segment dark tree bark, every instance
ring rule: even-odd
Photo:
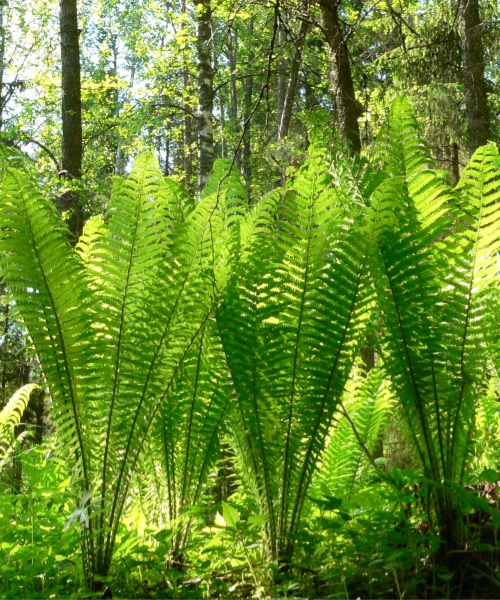
[[[278,50],[279,58],[277,66],[278,74],[276,104],[276,119],[279,124],[283,110],[285,101],[287,82],[287,75],[288,65],[284,56],[287,43],[286,41],[285,24],[283,21],[285,15],[281,12],[281,21],[279,22],[277,39],[278,43]]]
[[[214,96],[213,80],[214,74],[212,63],[212,13],[210,0],[203,0],[197,4],[197,37],[198,71],[197,75],[198,89],[198,187],[200,192],[204,188],[213,166],[214,158],[213,118]]]
[[[327,50],[330,62],[330,79],[338,122],[340,131],[355,152],[361,152],[361,142],[358,121],[360,114],[359,106],[356,100],[349,55],[338,13],[340,0],[319,0],[322,18],[322,27],[327,45]]]
[[[79,39],[79,32],[77,20],[77,0],[60,0],[61,67],[62,73],[62,163],[63,175],[69,179],[80,179],[82,175],[83,146],[82,137],[81,77]],[[78,194],[74,192],[67,192],[61,199],[61,208],[72,211],[72,217],[69,224],[73,234],[77,237],[81,234],[83,227],[83,213]]]
[[[235,161],[239,170],[241,167],[241,153],[239,144],[234,148],[234,137],[241,132],[241,127],[238,121],[238,100],[236,75],[238,64],[238,39],[236,33],[229,31],[227,37],[227,56],[230,68],[230,99],[228,115],[230,123],[229,131],[231,144],[231,152],[235,154]]]
[[[461,42],[463,75],[468,123],[468,142],[470,155],[479,147],[487,143],[491,136],[490,124],[484,72],[484,58],[482,40],[482,29],[479,14],[478,0],[458,0],[458,13]]]
[[[253,87],[253,77],[249,77],[245,79],[244,88],[245,93],[244,102],[244,123],[246,124],[244,132],[242,158],[242,169],[248,190],[251,186],[252,174],[252,169],[251,160],[252,156],[251,143],[251,121],[250,123],[252,109]]]
[[[309,24],[306,20],[302,20],[300,24],[299,30],[295,47],[295,51],[290,68],[288,83],[284,99],[278,127],[278,139],[281,140],[288,136],[289,129],[291,121],[293,105],[294,104],[302,60],[302,50],[306,37],[309,26]]]
[[[7,401],[7,348],[10,323],[10,311],[8,302],[5,302],[2,308],[3,315],[2,332],[0,347],[1,368],[0,395],[0,410],[6,405]],[[6,291],[4,286],[0,285],[0,294],[5,295]]]

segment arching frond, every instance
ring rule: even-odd
[[[15,426],[20,423],[23,414],[28,404],[31,394],[38,387],[34,384],[28,384],[17,390],[0,413],[0,468],[12,449],[13,435]]]
[[[62,439],[82,470],[83,485],[88,488],[90,481],[89,467],[85,452],[85,433],[81,427],[79,392],[77,380],[89,367],[79,358],[83,343],[82,337],[89,324],[81,308],[81,303],[85,295],[86,279],[69,243],[69,232],[58,216],[55,207],[42,192],[40,186],[25,173],[9,168],[1,170],[0,183],[1,188],[0,213],[0,243],[2,250],[0,257],[1,271],[15,300],[15,309],[24,322],[39,357],[55,403],[55,415]]]
[[[239,444],[249,450],[255,486],[259,490],[263,512],[270,515],[269,532],[273,552],[289,551],[290,537],[296,526],[316,462],[324,443],[332,416],[348,375],[366,313],[363,308],[364,253],[367,247],[361,241],[362,215],[356,205],[349,212],[340,203],[334,191],[325,158],[316,155],[302,170],[291,187],[285,193],[275,215],[275,228],[258,240],[254,250],[242,264],[237,278],[229,288],[218,316],[228,362],[238,395],[244,440]]]
[[[434,241],[438,239],[447,223],[443,219],[446,215],[449,207],[450,197],[450,188],[446,181],[444,173],[436,170],[428,147],[424,140],[410,104],[406,98],[399,98],[392,105],[388,116],[377,137],[375,142],[370,149],[370,153],[375,164],[380,166],[389,177],[398,177],[404,186],[416,209],[419,221],[424,229],[429,229]]]
[[[407,173],[384,183],[374,194],[373,209],[379,248],[371,262],[374,282],[378,292],[379,304],[385,316],[386,365],[397,388],[416,447],[427,475],[438,482],[462,483],[469,450],[476,403],[482,386],[487,362],[487,348],[492,342],[491,314],[495,296],[494,277],[497,271],[500,163],[497,150],[491,145],[478,150],[463,173],[461,181],[453,194],[444,190],[442,209],[429,220],[422,209],[422,203],[411,190]],[[451,536],[454,498],[440,488],[437,501],[442,527]],[[418,169],[413,176],[415,187],[424,190],[428,171]],[[403,135],[400,142],[412,152],[412,144]],[[423,194],[434,199],[432,186]],[[394,154],[398,154],[398,147],[394,145]]]
[[[109,570],[116,535],[130,480],[149,429],[158,409],[168,395],[182,364],[189,355],[217,303],[211,284],[214,252],[209,252],[211,219],[221,219],[215,198],[200,202],[184,223],[170,226],[170,218],[177,214],[178,194],[171,195],[153,156],[145,155],[137,160],[129,177],[116,180],[107,214],[102,223],[95,221],[89,225],[77,251],[70,246],[67,231],[51,203],[46,200],[35,183],[22,173],[7,168],[3,174],[1,204],[2,269],[41,361],[54,400],[62,443],[71,443],[82,466],[82,488],[93,493],[93,503],[101,508],[91,519],[87,548],[92,572],[104,574]]]
[[[370,468],[370,462],[358,440],[352,426],[340,411],[336,417],[314,486],[320,496],[320,488],[327,488],[332,496],[349,499]],[[367,377],[359,373],[351,379],[344,392],[342,403],[363,443],[372,455],[375,450],[393,409],[396,401],[386,377],[385,371],[378,367],[371,370]]]

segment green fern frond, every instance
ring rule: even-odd
[[[43,193],[40,186],[23,172],[8,168],[1,171],[0,232],[0,268],[15,300],[15,309],[28,329],[30,337],[38,354],[55,403],[55,418],[67,444],[83,471],[82,479],[88,490],[89,482],[89,467],[84,450],[84,432],[80,426],[79,389],[75,379],[88,368],[79,359],[78,352],[82,345],[82,337],[87,328],[86,320],[80,309],[86,283],[85,277],[69,243],[69,232],[59,217],[54,206]]]
[[[410,102],[405,98],[399,98],[392,105],[388,116],[376,140],[371,149],[371,155],[374,163],[380,165],[388,176],[399,178],[406,187],[408,195],[412,200],[416,208],[422,228],[430,228],[434,230],[433,235],[434,240],[438,239],[443,233],[447,226],[448,221],[442,221],[447,215],[451,198],[451,190],[444,177],[442,172],[436,170],[429,148],[425,142],[413,112]]]
[[[92,504],[101,510],[89,515],[90,530],[83,535],[91,573],[108,573],[118,528],[130,481],[152,422],[159,408],[169,394],[181,365],[189,355],[219,301],[212,288],[213,256],[212,220],[224,220],[214,198],[199,203],[184,223],[172,222],[178,211],[178,195],[170,194],[154,158],[148,154],[137,160],[129,176],[115,181],[111,202],[103,224],[91,222],[77,252],[68,242],[69,236],[53,205],[42,196],[37,185],[22,173],[7,169],[2,172],[2,190],[0,206],[2,227],[0,234],[2,270],[42,364],[56,408],[59,435],[62,443],[76,450],[82,469],[82,492],[93,494]]]
[[[13,434],[15,426],[19,424],[30,399],[31,393],[39,387],[34,384],[28,384],[17,390],[0,413],[0,468],[12,449]]]
[[[386,366],[396,386],[416,448],[427,475],[440,484],[444,481],[461,485],[470,453],[477,399],[483,385],[488,358],[486,349],[494,344],[490,317],[496,304],[496,289],[500,186],[500,161],[495,147],[488,146],[478,150],[465,170],[460,183],[452,194],[444,189],[442,207],[433,218],[423,218],[422,201],[411,190],[411,179],[401,166],[399,179],[395,177],[378,188],[373,199],[374,222],[378,240],[378,250],[371,261],[374,282],[385,319]],[[442,531],[449,535],[453,528],[450,523],[456,513],[453,496],[440,486],[434,495]],[[400,141],[410,155],[418,157],[408,163],[414,170],[416,183],[427,171],[420,168],[418,144],[403,134]],[[423,197],[434,200],[434,192],[439,186],[427,188],[423,177],[422,182]],[[398,154],[398,146],[393,145],[394,155]]]
[[[500,248],[500,157],[495,146],[489,145],[478,149],[465,169],[456,190],[458,198],[455,226],[456,231],[448,240],[448,256],[450,260],[450,272],[446,282],[452,287],[453,304],[455,309],[449,328],[444,329],[446,344],[450,350],[450,358],[455,364],[455,379],[456,395],[452,421],[449,425],[450,446],[449,451],[450,469],[460,480],[463,476],[467,458],[466,448],[474,423],[475,405],[483,380],[487,363],[487,348],[494,344],[498,269],[498,252]]]
[[[328,160],[315,156],[300,172],[290,189],[285,192],[274,216],[275,227],[261,237],[255,251],[243,262],[237,278],[230,286],[218,316],[228,362],[237,393],[246,445],[250,452],[252,469],[263,512],[269,514],[270,542],[272,553],[289,552],[291,532],[295,529],[316,462],[321,452],[335,408],[349,373],[366,313],[359,308],[363,305],[364,258],[365,245],[360,234],[362,215],[356,205],[349,211],[340,206],[330,178]]]
[[[473,453],[473,460],[467,467],[468,474],[477,473],[484,469],[497,469],[500,458],[499,446],[500,442],[500,382],[497,374],[495,372],[491,377],[486,388],[478,396],[476,407],[475,419]]]
[[[26,154],[16,148],[0,143],[0,169],[6,168],[13,168],[24,172],[32,176],[37,176],[37,172],[33,163]]]
[[[358,372],[349,382],[344,393],[342,403],[364,444],[370,453],[374,452],[393,409],[396,401],[386,377],[385,369],[377,366],[366,376]],[[363,477],[370,468],[370,463],[353,430],[352,426],[342,413],[339,413],[332,428],[328,443],[322,459],[322,464],[315,481],[314,488],[327,488],[330,494],[336,497],[349,498],[363,481]],[[320,494],[313,492],[315,496]]]
[[[153,441],[151,445],[162,471],[166,485],[165,495],[170,520],[178,519],[196,505],[215,459],[218,448],[218,437],[222,421],[226,417],[232,395],[232,389],[215,322],[209,321],[184,360],[161,407],[157,418],[153,426]],[[185,545],[189,531],[189,522],[175,537],[172,550],[175,556]]]

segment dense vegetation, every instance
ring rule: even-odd
[[[499,541],[500,424],[499,333],[500,157],[494,139],[499,134],[498,5],[482,1],[356,0],[175,1],[0,0],[0,598],[120,597],[129,598],[500,598]]]
[[[89,219],[76,249],[45,188],[19,153],[2,150],[1,269],[48,384],[53,434],[39,445],[18,454],[19,441],[3,442],[2,545],[2,593],[26,597],[109,592],[119,596],[178,597],[264,595],[335,596],[493,596],[496,592],[498,416],[498,211],[500,207],[500,158],[494,145],[478,148],[454,189],[434,166],[407,101],[398,100],[365,159],[324,148],[319,139],[310,144],[308,160],[291,181],[250,206],[241,179],[230,162],[218,162],[201,200],[195,205],[180,185],[163,177],[152,154],[138,158],[129,176],[115,179],[106,216]],[[13,397],[2,413],[3,441],[19,421],[34,386],[27,386]],[[375,350],[375,365],[367,371],[358,351],[369,342]],[[401,451],[387,450],[391,444],[407,443],[413,452],[404,465]]]

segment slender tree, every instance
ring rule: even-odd
[[[62,81],[62,174],[70,180],[81,178],[83,154],[82,129],[81,76],[78,21],[77,16],[77,0],[60,0],[61,67]],[[61,207],[67,210],[71,209],[73,214],[70,223],[71,231],[78,237],[83,229],[83,214],[78,195],[75,191],[65,192],[61,200]]]
[[[484,59],[482,39],[482,30],[479,12],[478,0],[458,0],[458,14],[461,42],[463,69],[463,82],[465,90],[465,99],[467,108],[469,153],[472,154],[478,147],[486,144],[491,136],[488,106],[484,73]]]
[[[212,61],[212,12],[210,0],[202,0],[197,6],[197,51],[198,113],[198,186],[200,191],[204,188],[213,166],[214,157],[213,117],[214,97],[214,88],[213,84],[214,72]]]
[[[251,124],[252,106],[254,86],[253,77],[247,77],[244,81],[244,111],[243,122],[244,126],[243,135],[242,168],[243,173],[247,185],[247,189],[250,190],[252,179],[252,168],[251,161],[252,157],[251,136]],[[249,35],[253,37],[254,29],[254,17],[249,22],[248,29]],[[249,64],[253,64],[255,57],[253,50],[251,50],[248,59]]]
[[[296,93],[302,61],[302,51],[309,27],[309,21],[303,18],[300,22],[298,33],[295,42],[295,49],[290,67],[288,82],[279,117],[278,132],[278,139],[280,140],[288,136]],[[305,0],[303,7],[304,14],[307,14],[309,6],[308,0]]]
[[[5,24],[5,13],[7,6],[7,0],[0,0],[0,132],[3,128],[4,114],[4,87],[5,59],[6,31]]]
[[[358,122],[359,108],[356,99],[348,50],[338,13],[340,0],[319,0],[319,6],[321,10],[322,21],[321,25],[327,46],[327,50],[330,62],[330,81],[333,94],[339,129],[355,152],[361,152],[361,142]]]

